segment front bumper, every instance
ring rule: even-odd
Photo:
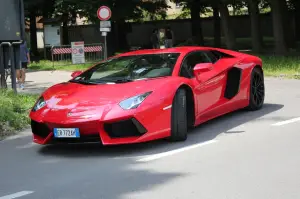
[[[110,115],[113,116],[108,118],[109,114],[105,114],[106,117],[84,119],[72,118],[63,118],[62,115],[66,115],[66,112],[62,113],[50,114],[47,109],[42,110],[39,112],[32,113],[30,114],[33,137],[34,142],[42,145],[58,143],[77,143],[98,142],[104,145],[131,144],[164,138],[170,136],[170,120],[171,110],[162,110],[161,106],[154,106],[143,109],[140,109],[138,112],[134,111],[124,112],[123,110],[118,112],[118,114]],[[80,134],[80,138],[54,138],[53,128],[79,128]],[[43,115],[44,113],[48,113],[47,115]],[[118,115],[118,117],[114,116]]]
[[[33,141],[39,144],[65,143],[78,143],[95,142],[99,142],[103,143],[102,138],[106,144],[110,143],[112,144],[118,140],[124,140],[124,141],[129,139],[134,140],[138,139],[147,133],[147,129],[137,120],[134,118],[130,118],[119,121],[102,123],[98,121],[93,121],[78,123],[67,124],[51,123],[45,122],[41,123],[31,119],[31,127],[33,135]],[[53,128],[79,128],[80,134],[80,138],[54,138]]]

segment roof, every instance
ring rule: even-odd
[[[213,49],[210,47],[192,46],[184,46],[182,47],[178,47],[162,49],[147,49],[132,51],[120,54],[120,56],[125,56],[141,54],[146,54],[163,53],[187,53],[194,50],[204,50]]]

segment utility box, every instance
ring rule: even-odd
[[[25,24],[24,9],[23,0],[0,0],[0,87],[5,88],[7,84],[5,78],[7,74],[11,71],[10,73],[12,85],[12,87],[16,92],[16,69],[19,69],[21,65],[20,60],[20,48],[21,40],[25,40]]]
[[[18,41],[23,40],[24,36],[25,29],[24,12],[23,0],[0,0],[0,25],[1,29],[0,34],[0,42],[9,41]]]

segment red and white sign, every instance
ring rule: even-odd
[[[98,18],[103,21],[106,21],[110,19],[112,14],[111,9],[109,7],[105,6],[102,6],[98,9],[97,14]]]
[[[85,57],[84,42],[73,42],[71,43],[72,53],[72,63],[75,64],[81,64],[85,63]]]

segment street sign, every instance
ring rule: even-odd
[[[84,46],[84,42],[73,42],[71,43],[72,53],[72,63],[75,64],[81,64],[85,63],[85,57]]]
[[[100,31],[103,32],[110,32],[110,28],[100,28]]]
[[[111,21],[100,21],[100,31],[103,32],[110,32],[111,30]]]
[[[105,61],[107,58],[107,32],[110,32],[111,30],[111,21],[107,21],[111,18],[112,14],[112,12],[110,8],[106,6],[102,6],[98,9],[97,14],[98,18],[101,20],[100,23],[100,32],[102,32],[102,36],[104,36],[105,47],[104,56]]]
[[[103,28],[111,28],[111,21],[100,21],[100,27]]]
[[[102,6],[98,9],[97,14],[98,18],[103,21],[106,21],[110,19],[112,14],[111,9],[109,7],[105,6]]]

